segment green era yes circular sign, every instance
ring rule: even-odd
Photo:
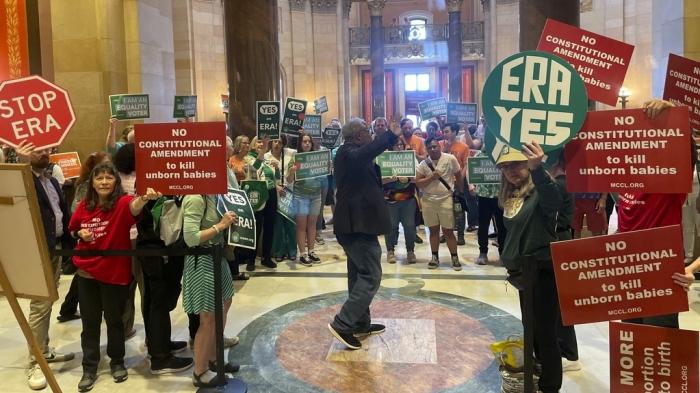
[[[563,59],[548,53],[536,51],[526,51],[511,56],[499,63],[489,75],[483,88],[482,101],[488,128],[500,140],[514,148],[520,149],[523,143],[535,141],[541,145],[544,151],[551,151],[559,148],[575,136],[584,122],[587,111],[587,96],[584,82],[573,67]]]

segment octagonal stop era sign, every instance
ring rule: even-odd
[[[48,148],[59,145],[65,137],[75,121],[75,116],[67,92],[63,89],[37,75],[5,81],[0,84],[0,142],[16,148],[23,141],[34,143],[36,150]]]

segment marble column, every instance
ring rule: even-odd
[[[462,102],[462,35],[461,12],[461,7],[464,0],[446,0],[447,10],[448,8],[449,26],[448,47],[449,101],[454,102]]]
[[[256,100],[278,100],[280,87],[279,66],[279,53],[277,29],[277,0],[259,0],[252,6],[250,1],[236,0],[224,1],[224,21],[227,77],[229,90],[229,115],[227,121],[231,135],[255,135],[255,122]]]
[[[520,0],[519,8],[520,14],[520,51],[535,50],[547,18],[555,19],[562,22],[575,26],[579,26],[580,8],[580,0],[562,0],[554,2],[550,0]]]
[[[492,0],[481,0],[484,16],[484,67],[487,72],[490,72],[491,68],[491,62],[490,57],[492,54],[492,50],[491,46],[492,38],[491,28],[493,23],[491,19],[493,15],[492,14],[490,9]]]
[[[370,56],[372,80],[372,117],[375,118],[379,116],[385,117],[384,65],[384,31],[382,19],[382,13],[386,0],[367,0],[371,20],[370,43]]]

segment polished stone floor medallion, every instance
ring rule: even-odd
[[[362,338],[363,349],[351,352],[330,335],[326,326],[346,298],[346,292],[336,292],[308,298],[287,304],[261,316],[251,323],[240,333],[241,343],[229,353],[230,361],[243,364],[239,377],[248,383],[250,391],[267,392],[499,392],[500,378],[488,346],[493,341],[521,331],[520,320],[490,305],[470,299],[449,294],[420,290],[415,291],[382,287],[371,307],[373,321],[387,325],[386,333]]]

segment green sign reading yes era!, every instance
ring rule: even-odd
[[[391,177],[395,176],[400,177],[416,177],[416,161],[415,152],[411,150],[412,151],[387,151],[382,153],[378,156],[376,161],[380,168],[381,176],[384,177]]]
[[[339,128],[328,127],[323,130],[322,137],[322,143],[321,141],[322,146],[328,149],[333,149],[336,145],[339,139],[341,133],[341,129]]]
[[[194,117],[196,114],[197,96],[175,96],[174,98],[173,117],[177,119]]]
[[[307,101],[294,98],[288,96],[285,105],[281,132],[287,134],[298,135],[299,129],[303,127],[304,120],[307,103]]]
[[[294,178],[297,180],[301,180],[330,175],[330,150],[322,150],[320,151],[301,153],[296,153],[295,158],[295,164],[298,168]]]
[[[257,111],[256,121],[257,135],[258,139],[264,139],[266,135],[271,139],[278,139],[280,135],[280,102],[276,101],[256,101]]]
[[[231,211],[235,213],[237,218],[228,230],[228,244],[251,249],[256,249],[256,224],[253,210],[246,194],[243,190],[229,189],[227,194],[219,196],[217,202],[217,211],[222,215],[226,212]]]
[[[111,116],[119,120],[144,119],[150,117],[149,102],[149,95],[145,94],[141,94],[137,95],[109,95]]]
[[[549,53],[533,51],[527,51],[510,56],[497,65],[489,75],[483,88],[482,103],[489,131],[494,133],[497,138],[516,149],[520,149],[523,143],[535,141],[541,145],[544,151],[550,151],[558,148],[574,137],[581,127],[585,119],[587,111],[587,96],[584,82],[572,66],[564,60]]]

